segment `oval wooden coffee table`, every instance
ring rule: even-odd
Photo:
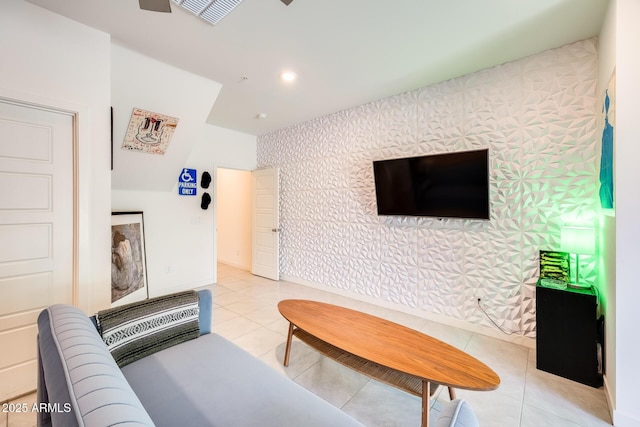
[[[288,366],[292,339],[294,335],[315,349],[350,368],[388,384],[422,397],[422,427],[429,427],[429,399],[439,384],[448,387],[451,399],[455,398],[454,388],[474,390],[494,390],[501,384],[498,375],[486,365],[463,351],[432,337],[390,321],[354,310],[321,302],[305,300],[283,300],[278,305],[279,312],[290,322],[284,361],[284,366]]]

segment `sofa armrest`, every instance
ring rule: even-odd
[[[38,425],[99,427],[117,425],[155,426],[153,422],[112,357],[90,319],[80,310],[72,306],[58,304],[43,310],[38,317],[38,403],[53,404],[60,410],[49,413],[38,413]]]
[[[208,289],[198,290],[199,302],[199,321],[200,335],[208,334],[211,333],[212,315],[212,295],[211,290]]]
[[[470,405],[464,399],[458,399],[448,402],[440,412],[439,416],[436,423],[436,427],[479,427],[478,421]]]

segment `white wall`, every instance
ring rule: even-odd
[[[614,9],[616,26],[615,36],[616,100],[615,195],[616,246],[615,303],[615,349],[616,367],[614,424],[619,427],[640,427],[640,410],[637,387],[640,382],[640,364],[637,357],[640,352],[640,334],[637,329],[640,324],[640,313],[638,306],[640,299],[637,265],[640,258],[640,209],[638,160],[640,156],[640,123],[637,118],[640,107],[640,55],[638,55],[637,42],[640,38],[638,19],[640,15],[640,3],[636,0],[616,0]]]
[[[605,371],[604,380],[606,393],[613,420],[616,397],[617,378],[616,351],[616,225],[615,210],[601,210],[600,219],[600,274],[598,282],[600,291],[602,312],[605,316]],[[616,0],[611,0],[608,9],[599,38],[599,74],[598,93],[601,97],[615,69],[616,59]],[[599,131],[602,131],[603,123],[599,121]],[[599,106],[602,106],[602,99],[599,99]],[[601,142],[597,148],[601,151]]]
[[[252,201],[251,190],[251,171],[217,168],[217,208],[218,218],[217,222],[218,242],[218,261],[230,265],[247,270],[251,270],[252,254],[252,229],[251,206]]]
[[[144,211],[149,295],[154,296],[213,283],[216,279],[216,241],[215,167],[221,165],[249,169],[255,168],[255,137],[206,124],[205,120],[220,88],[220,84],[153,60],[121,46],[113,45],[113,86],[114,111],[127,111],[127,118],[114,121],[114,181],[112,211]],[[137,107],[179,118],[178,128],[166,154],[162,156],[127,151],[120,149],[132,107]],[[204,170],[214,176],[214,181],[206,191],[198,185],[198,196],[179,196],[177,186],[178,176],[184,167],[198,170],[198,183]],[[209,193],[214,201],[207,210],[200,209],[201,198],[204,191]],[[147,75],[155,75],[153,82],[162,82],[162,90],[145,80]]]
[[[234,165],[247,169],[255,169],[255,136],[244,134],[213,126],[206,125],[183,166],[198,170],[198,193],[196,197],[177,195],[177,186],[178,170],[175,174],[173,189],[169,192],[112,190],[112,211],[144,211],[148,282],[150,295],[154,296],[214,283],[217,279],[216,254],[217,239],[215,231],[216,218],[215,169],[218,164],[227,165]],[[213,177],[213,181],[207,190],[200,188],[200,177],[206,169]],[[206,190],[214,200],[206,211],[201,209],[201,196]]]
[[[225,164],[242,168],[255,168],[255,137],[209,125],[204,123],[219,91],[220,84],[157,61],[118,45],[113,45],[112,93],[114,108],[114,161],[112,203],[112,211],[144,211],[148,284],[150,296],[154,296],[213,283],[216,279],[215,202],[206,211],[200,208],[202,192],[207,191],[214,199],[215,180],[206,191],[199,186],[202,172],[208,171],[213,177],[216,165]],[[131,112],[134,107],[140,108],[180,118],[174,137],[165,156],[121,150],[122,143]],[[198,176],[197,196],[178,196],[177,182],[180,171],[185,167],[196,169]]]
[[[3,0],[0,4],[0,55],[2,63],[0,70],[0,96],[23,100],[79,112],[79,252],[78,257],[79,279],[79,306],[87,312],[93,312],[107,304],[110,291],[109,245],[110,235],[110,163],[109,144],[110,122],[109,116],[110,96],[110,39],[108,35],[20,0]]]
[[[195,146],[190,157],[191,159],[200,158],[213,159],[215,166],[229,169],[250,170],[256,169],[257,165],[256,152],[256,138],[257,137],[228,129],[210,125],[205,127],[203,139],[206,143]]]
[[[178,171],[182,168],[194,146],[201,138],[206,126],[205,121],[213,105],[221,87],[219,83],[187,72],[145,56],[117,44],[112,44],[112,103],[114,110],[114,168],[112,174],[112,188],[118,190],[171,191],[175,183]],[[164,155],[142,153],[121,149],[133,108],[137,108],[174,117],[179,119],[175,132]]]
[[[178,155],[177,169],[188,166],[213,173],[215,165],[244,169],[254,169],[256,164],[256,137],[204,124],[220,85],[157,62],[117,45],[113,46],[115,76],[112,84],[112,44],[108,35],[20,0],[3,0],[0,6],[0,37],[12,43],[1,43],[0,96],[28,101],[79,112],[79,187],[79,260],[80,306],[89,313],[110,306],[110,211],[115,210],[144,210],[151,294],[155,294],[212,282],[215,277],[215,209],[213,205],[206,211],[201,210],[199,199],[184,200],[176,195],[177,170],[164,170],[151,159],[147,162],[141,153],[121,153],[122,136],[133,106],[181,117],[185,134],[172,143],[190,145]],[[111,192],[110,149],[110,108],[113,104],[115,111],[114,145],[115,164],[120,170],[129,159],[120,155],[133,154],[130,158],[143,158],[142,162],[127,163],[127,167],[138,175],[123,176],[122,182],[131,184],[131,188]],[[162,177],[162,181],[171,181],[170,187],[158,192],[133,190],[141,181],[154,182],[154,176]],[[151,91],[146,82],[139,80],[141,76],[166,77],[162,90]],[[127,74],[127,65],[134,68]]]
[[[112,195],[112,211],[144,211],[144,219],[147,273],[150,297],[214,283],[213,213],[211,207],[206,211],[200,209],[200,196],[202,189],[198,188],[198,197],[180,196],[176,192],[152,192],[113,190]]]
[[[281,167],[281,277],[357,296],[425,316],[440,316],[474,325],[492,326],[476,306],[476,297],[484,298],[486,309],[502,327],[528,337],[535,336],[535,284],[538,277],[539,249],[559,249],[559,232],[562,225],[595,225],[597,219],[596,124],[597,49],[594,38],[545,52],[520,60],[333,114],[258,137],[259,167]],[[482,148],[490,148],[490,181],[491,221],[401,217],[381,217],[377,216],[372,167],[373,160]],[[593,283],[597,274],[596,257],[580,257],[582,282]]]
[[[195,164],[206,163],[207,167],[213,168],[213,174],[214,179],[211,185],[213,201],[212,205],[214,230],[218,222],[217,217],[218,202],[217,197],[217,191],[213,191],[217,185],[217,178],[214,173],[219,168],[223,168],[243,170],[252,170],[256,168],[256,137],[251,135],[215,126],[205,126],[202,142],[195,146],[188,160],[188,164]],[[215,231],[212,237],[214,252],[211,259],[215,265],[217,259],[218,235]],[[217,279],[217,273],[213,276]]]

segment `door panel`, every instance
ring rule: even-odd
[[[4,225],[0,226],[0,241],[5,242],[27,242],[30,244],[6,245],[0,245],[0,271],[2,271],[2,267],[13,267],[9,263],[36,261],[40,259],[48,259],[52,261],[50,250],[50,244],[51,224],[20,224],[18,225]]]
[[[2,384],[2,392],[4,397],[0,397],[3,400],[8,400],[12,397],[23,395],[30,391],[34,390],[34,386],[37,382],[37,362],[34,358],[27,361],[13,366],[9,369],[0,369],[0,384]]]
[[[50,192],[52,184],[50,176],[43,175],[4,173],[0,173],[0,209],[5,210],[29,210],[33,209],[40,210],[49,210],[51,207],[51,196]],[[18,193],[16,189],[22,189]]]
[[[0,157],[46,162],[51,162],[51,128],[44,126],[40,126],[35,123],[18,121],[7,119],[0,119],[0,134],[6,142],[0,145]],[[16,143],[18,142],[27,142],[25,143]]]
[[[13,329],[7,332],[0,333],[0,348],[13,348],[12,351],[4,352],[0,352],[0,370],[15,365],[22,363],[26,360],[33,359],[32,355],[36,353],[36,344],[37,328],[35,324],[27,326]]]
[[[34,309],[20,312],[16,312],[12,314],[4,316],[0,318],[0,330],[4,330],[6,331],[18,328],[27,325],[35,324],[38,316],[41,311],[47,304],[44,304]]]
[[[36,319],[42,308],[55,303],[73,303],[74,184],[73,141],[74,135],[73,116],[69,114],[7,101],[0,99],[0,242],[0,296],[0,349],[0,402],[36,389]]]
[[[11,277],[0,279],[0,293],[3,297],[0,301],[0,312],[5,313],[26,311],[35,306],[39,307],[44,306],[51,300],[53,272],[49,272]]]
[[[252,172],[253,228],[252,263],[252,273],[261,276],[274,280],[279,280],[279,168],[258,170]]]

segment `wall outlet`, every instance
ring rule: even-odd
[[[165,268],[165,272],[166,274],[170,274],[171,272],[171,266],[167,265]]]

